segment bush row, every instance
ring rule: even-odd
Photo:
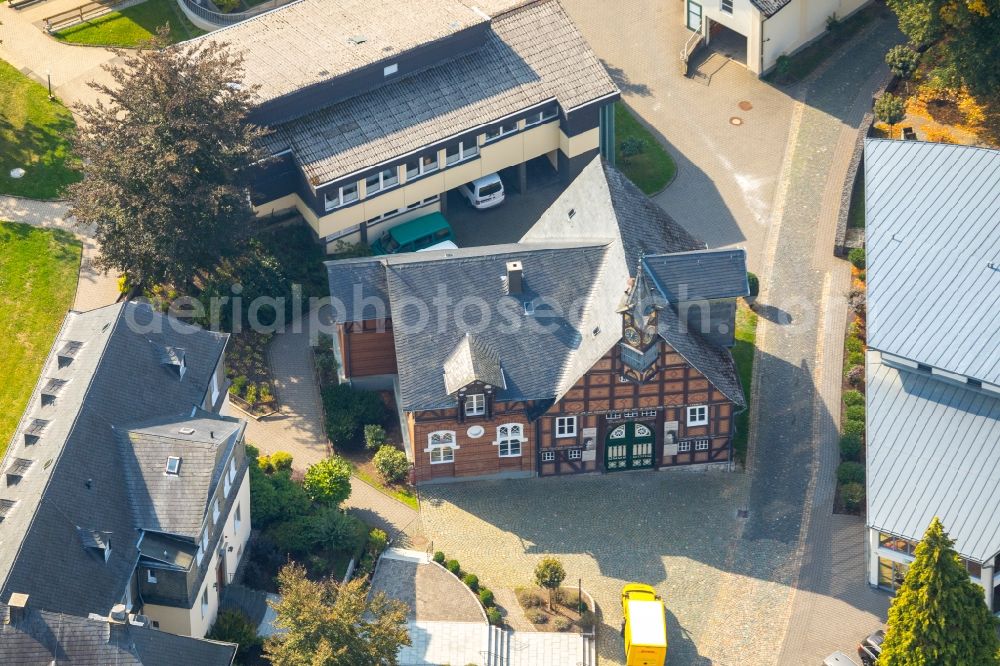
[[[500,611],[495,605],[494,594],[488,588],[479,586],[478,577],[474,574],[462,571],[459,562],[453,559],[448,560],[442,551],[435,551],[433,558],[434,562],[442,565],[451,573],[462,580],[462,582],[474,592],[486,613],[490,625],[502,625],[502,617]]]

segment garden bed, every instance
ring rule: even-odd
[[[849,318],[845,338],[841,412],[840,463],[837,470],[837,484],[834,502],[834,512],[857,515],[863,513],[865,494],[865,398],[866,283],[864,249],[853,249],[849,255],[852,263],[852,288],[849,296]]]
[[[620,100],[614,104],[616,165],[625,175],[647,195],[652,195],[664,189],[673,179],[676,172],[676,165],[673,159],[648,128],[631,113]]]
[[[278,408],[270,365],[267,358],[267,347],[273,337],[273,334],[263,334],[250,331],[244,331],[231,336],[226,355],[226,374],[230,381],[229,394],[230,400],[242,410],[258,418],[274,413]]]
[[[515,588],[515,595],[526,619],[539,631],[561,632],[570,631],[592,631],[596,623],[593,602],[585,592],[581,597],[577,588],[561,587],[552,592],[553,606],[549,610],[546,592],[530,588]]]
[[[751,389],[755,348],[756,329],[758,320],[758,316],[742,299],[738,304],[736,316],[736,325],[735,342],[732,353],[747,404],[746,408],[736,416],[735,422],[736,432],[733,440],[734,458],[740,464],[745,464],[749,436],[750,418],[750,408],[752,397]]]

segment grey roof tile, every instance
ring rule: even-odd
[[[1000,386],[1000,182],[1000,151],[974,147],[911,141],[867,140],[865,150],[868,311],[868,346],[882,351]]]
[[[550,100],[557,100],[565,111],[618,92],[617,87],[556,0],[542,0],[493,19],[485,46],[474,52],[424,70],[300,118],[274,127],[275,133],[268,140],[268,148],[276,152],[289,148],[308,179],[315,184],[325,183],[403,155]]]
[[[1000,516],[992,506],[997,486],[996,471],[1000,466],[1000,396],[948,381],[925,372],[895,368],[885,362],[877,351],[869,350],[867,364],[867,525],[912,540],[919,540],[934,516],[939,517],[961,555],[980,562],[989,561],[1000,552]]]
[[[95,612],[104,615],[121,599],[138,557],[138,533],[125,466],[114,431],[115,426],[192,410],[193,405],[200,405],[209,388],[210,378],[222,354],[229,336],[205,331],[176,321],[166,324],[166,318],[142,303],[123,303],[86,312],[69,312],[46,361],[40,379],[4,456],[3,469],[16,457],[35,461],[18,484],[5,489],[6,496],[19,502],[0,526],[0,598],[6,599],[11,592],[26,592],[40,608],[80,615]],[[156,345],[184,347],[188,372],[182,378],[161,365]],[[105,533],[112,547],[107,562],[97,550],[84,548],[78,530]],[[68,380],[54,405],[43,404],[40,388],[48,376]],[[71,364],[60,368],[56,352],[67,339],[85,343]],[[36,417],[50,422],[35,443],[25,442],[23,432]],[[72,575],[38,574],[71,570]]]
[[[483,338],[480,334],[472,334],[467,332],[444,362],[443,366],[445,389],[448,395],[453,395],[463,388],[475,382],[502,389],[507,387],[499,356]]]
[[[791,2],[791,0],[751,0],[752,4],[767,18],[771,17]]]
[[[748,296],[749,292],[745,251],[741,249],[720,249],[716,250],[704,250],[644,257],[644,263],[654,282],[668,301],[674,304],[687,301],[726,299]]]

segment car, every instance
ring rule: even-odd
[[[857,666],[857,664],[847,655],[842,652],[837,651],[825,658],[823,662],[823,666]]]
[[[460,186],[459,191],[468,201],[472,207],[481,210],[491,208],[499,205],[505,200],[505,192],[502,180],[497,173],[492,173]]]
[[[651,586],[640,583],[629,583],[622,588],[621,599],[624,621],[622,629],[626,659],[626,666],[663,666],[666,658],[668,645],[667,638],[665,609],[662,600]]]
[[[417,251],[454,240],[453,231],[445,218],[438,211],[430,214],[402,223],[383,233],[371,246],[372,253],[377,256],[382,255]]]
[[[876,666],[882,649],[881,647],[885,637],[885,631],[879,630],[864,638],[857,648],[857,652],[862,662],[863,666]]]

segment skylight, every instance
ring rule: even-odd
[[[29,445],[36,443],[40,438],[44,430],[46,429],[50,422],[48,420],[40,419],[32,419],[24,430],[25,443]]]
[[[67,382],[66,380],[54,378],[47,378],[41,392],[43,404],[49,404],[53,403]]]
[[[181,458],[176,456],[171,456],[167,458],[166,467],[166,473],[176,475],[179,473],[179,469]]]
[[[16,504],[16,500],[0,499],[0,521],[4,520],[8,516],[10,512]]]

